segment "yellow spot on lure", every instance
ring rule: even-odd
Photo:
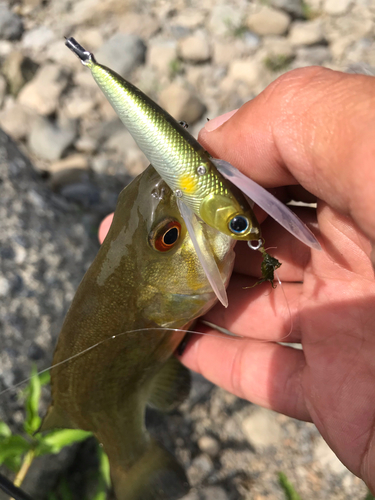
[[[200,247],[194,233],[193,219],[197,216],[210,226],[235,239],[248,241],[251,248],[258,250],[263,246],[260,228],[251,208],[243,193],[256,203],[296,237],[312,248],[321,249],[315,237],[292,211],[263,188],[241,173],[228,162],[212,158],[181,124],[136,87],[108,68],[96,62],[95,58],[72,38],[68,38],[65,43],[80,59],[82,63],[90,69],[94,79],[109,101],[118,115],[150,162],[173,191],[178,199],[179,208],[208,279],[221,302],[226,306],[228,305],[225,287],[214,259],[206,258],[210,253]]]

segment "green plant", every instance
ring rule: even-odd
[[[172,59],[169,64],[170,75],[172,79],[183,72],[183,66],[181,61],[177,58],[173,59]]]
[[[292,60],[292,58],[290,55],[278,54],[274,54],[276,55],[271,55],[265,58],[264,61],[265,66],[270,70],[274,72],[283,70],[287,69],[287,68]]]
[[[281,471],[278,475],[279,483],[282,488],[284,491],[286,500],[301,500],[301,498],[295,490],[293,486],[289,481],[285,474]]]
[[[41,423],[41,419],[38,412],[42,386],[50,382],[49,371],[38,375],[33,367],[29,383],[22,395],[25,399],[26,418],[24,424],[25,436],[14,434],[5,422],[0,421],[0,465],[4,465],[16,474],[14,484],[20,486],[31,464],[36,457],[47,454],[57,454],[66,446],[82,441],[92,436],[92,433],[80,430],[64,429],[53,430],[42,434],[39,430]],[[99,482],[95,500],[105,500],[107,488],[110,484],[108,458],[98,445],[100,466]],[[70,496],[66,493],[62,497],[67,500]],[[52,493],[49,498],[52,500],[56,497]]]

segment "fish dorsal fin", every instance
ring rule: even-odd
[[[77,429],[77,427],[73,426],[64,411],[55,406],[51,404],[48,409],[46,414],[38,431],[38,432],[42,432],[60,428]]]
[[[232,165],[224,160],[211,158],[211,160],[222,175],[240,189],[246,195],[294,236],[308,246],[317,250],[321,250],[321,247],[314,235],[300,219],[290,210],[288,206],[282,203],[264,188],[243,174]]]
[[[224,283],[217,265],[209,245],[205,239],[203,233],[202,234],[201,241],[205,248],[200,248],[194,226],[198,223],[197,217],[192,210],[178,198],[176,198],[181,215],[185,223],[190,237],[204,271],[209,282],[216,295],[222,304],[226,307],[228,306],[228,300]]]
[[[150,406],[162,411],[169,411],[185,400],[189,393],[190,389],[190,374],[188,369],[183,366],[177,358],[171,357],[156,375],[152,381],[151,390],[148,402]]]

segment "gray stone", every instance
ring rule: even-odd
[[[245,418],[242,423],[242,429],[249,442],[256,450],[263,449],[269,446],[278,446],[282,440],[282,429],[277,419],[277,414],[276,413],[261,407],[256,407],[251,414],[251,415]]]
[[[205,11],[197,9],[187,8],[180,12],[169,21],[172,26],[180,26],[187,29],[192,30],[204,24],[205,19],[206,15]]]
[[[291,44],[295,46],[302,45],[311,45],[321,43],[324,39],[324,33],[323,24],[321,19],[317,19],[312,21],[297,21],[292,24],[289,35],[289,39]]]
[[[64,152],[74,141],[77,135],[76,124],[74,121],[69,120],[65,120],[61,122],[53,122],[45,118],[40,117],[34,122],[28,141],[28,145],[33,153],[43,159],[52,161],[60,158]]]
[[[31,49],[37,52],[42,50],[46,48],[56,37],[55,33],[51,29],[46,26],[38,26],[27,31],[23,37],[22,42],[22,46],[27,49]]]
[[[296,62],[301,61],[305,62],[307,66],[308,65],[324,65],[330,62],[332,58],[331,53],[329,47],[325,46],[317,46],[313,47],[301,47],[297,48],[296,53]]]
[[[10,93],[15,96],[16,96],[24,85],[33,78],[39,66],[31,59],[19,51],[13,51],[6,58],[2,67],[2,71],[8,82]]]
[[[175,40],[168,39],[164,40],[159,40],[151,41],[148,47],[147,54],[147,64],[152,67],[156,68],[157,71],[161,74],[170,74],[172,67],[174,61],[175,63],[177,56],[177,44]]]
[[[129,76],[132,71],[145,61],[146,47],[142,39],[135,35],[128,35],[120,33],[116,33],[104,43],[97,53],[96,56],[98,61],[125,77]]]
[[[314,445],[314,456],[319,463],[324,470],[327,466],[334,474],[342,474],[348,471],[347,469],[342,463],[324,440],[322,437],[318,437]]]
[[[61,67],[55,64],[47,64],[40,68],[33,79],[23,87],[18,97],[20,103],[25,106],[29,107],[42,115],[48,115],[54,112],[57,107],[60,95],[68,83],[67,75]]]
[[[201,437],[198,441],[198,445],[201,451],[208,454],[209,456],[214,457],[219,453],[220,449],[220,445],[216,438],[206,435]]]
[[[198,485],[211,474],[214,469],[213,463],[209,456],[204,454],[201,454],[194,459],[191,464],[187,471],[187,475],[189,482],[193,487]]]
[[[247,17],[246,24],[250,30],[259,35],[283,35],[287,30],[291,21],[290,15],[280,10],[274,9],[265,5],[261,6]]]
[[[6,93],[6,89],[7,85],[5,78],[0,74],[0,108],[2,107]]]
[[[253,58],[241,60],[235,60],[230,64],[228,72],[228,78],[231,82],[240,81],[245,82],[251,90],[258,84],[260,79],[262,75],[263,69],[261,65],[258,61]]]
[[[274,7],[278,9],[283,10],[297,17],[302,17],[304,14],[303,4],[302,0],[270,0],[266,3],[272,7]]]
[[[212,9],[210,10],[210,14],[207,25],[210,32],[217,36],[221,36],[234,33],[238,29],[242,26],[243,20],[243,13],[237,8],[228,4],[222,5],[214,5]]]
[[[6,2],[0,2],[0,39],[11,40],[16,40],[20,38],[23,32],[23,23],[21,18],[17,15],[11,12],[7,6]]]
[[[189,124],[193,124],[201,118],[206,108],[204,105],[195,94],[183,86],[176,82],[174,82],[161,92],[159,98],[160,105],[166,109],[176,120],[181,120],[185,121]]]
[[[27,108],[16,102],[6,107],[0,113],[0,127],[15,140],[20,140],[25,138],[28,134],[30,130],[35,114]]]
[[[138,36],[145,40],[150,40],[159,31],[160,27],[160,19],[158,19],[154,16],[149,16],[146,12],[142,12],[142,14],[134,12],[128,12],[120,18],[118,25],[118,31],[128,34],[133,34]]]
[[[229,498],[226,492],[222,487],[218,486],[210,486],[203,489],[202,494],[202,500],[229,500]]]
[[[211,55],[210,46],[206,37],[201,33],[193,35],[180,39],[178,43],[178,53],[181,59],[194,63],[201,63],[209,60]]]
[[[349,9],[350,5],[352,4],[353,0],[324,0],[323,7],[325,12],[329,15],[342,15],[346,13]]]

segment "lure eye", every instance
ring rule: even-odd
[[[235,216],[230,220],[228,225],[231,232],[235,234],[243,234],[249,227],[249,222],[247,218],[243,216]]]
[[[149,241],[152,247],[156,250],[161,252],[165,252],[173,248],[179,239],[180,234],[181,230],[181,225],[177,220],[167,219],[158,224],[153,231],[149,234]]]

